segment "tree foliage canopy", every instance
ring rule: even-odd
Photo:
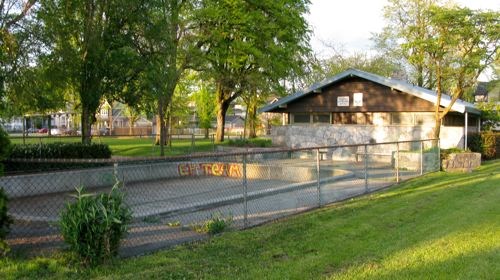
[[[308,41],[309,37],[309,29],[303,15],[308,11],[309,0],[291,0],[275,1],[271,0],[255,1],[203,0],[201,4],[203,8],[199,10],[195,17],[196,25],[199,29],[199,40],[202,44],[200,49],[198,69],[214,80],[216,85],[217,113],[217,141],[223,141],[224,135],[225,114],[230,104],[249,87],[260,87],[275,88],[281,85],[280,80],[300,71],[304,63],[302,56],[309,51]]]

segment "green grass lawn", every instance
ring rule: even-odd
[[[111,149],[114,156],[160,156],[160,150],[159,146],[154,145],[154,139],[150,137],[145,137],[141,138],[137,137],[115,137],[93,137],[92,141],[95,143],[107,143]],[[191,139],[174,139],[172,141],[172,147],[165,147],[166,155],[182,155],[194,152],[211,152],[214,148],[211,139],[203,139],[197,138],[193,147]],[[44,136],[40,137],[31,137],[26,139],[26,144],[33,144],[57,142],[77,142],[81,141],[81,137],[49,137]],[[22,138],[17,137],[11,139],[12,144],[22,144]]]
[[[500,279],[500,160],[485,163],[481,168],[471,173],[434,173],[401,184],[386,191],[358,198],[248,230],[228,232],[204,242],[181,246],[146,256],[114,261],[108,265],[90,269],[79,268],[62,255],[55,257],[33,259],[11,258],[0,260],[0,279],[25,278],[66,278],[147,279],[153,278],[172,279],[395,279]]]

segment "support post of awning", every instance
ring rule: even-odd
[[[467,140],[468,134],[468,113],[469,112],[465,111],[465,123],[464,140],[464,150],[468,149],[467,148],[467,144],[468,138]]]

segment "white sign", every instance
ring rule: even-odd
[[[363,106],[363,93],[354,93],[353,96],[353,106]]]
[[[338,97],[337,98],[337,106],[349,106],[349,96],[340,96]]]

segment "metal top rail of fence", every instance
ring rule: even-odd
[[[256,149],[240,152],[195,154],[186,156],[96,159],[13,159],[23,165],[48,164],[48,169],[42,172],[1,177],[0,184],[10,198],[9,213],[15,220],[7,241],[14,250],[29,250],[35,253],[64,247],[57,222],[66,204],[73,201],[74,187],[83,186],[91,193],[108,192],[117,179],[121,182],[126,202],[133,212],[133,219],[129,227],[129,234],[122,243],[121,255],[134,255],[206,237],[206,233],[199,230],[215,216],[231,221],[231,226],[238,230],[276,219],[382,189],[408,179],[439,170],[439,144],[437,139],[422,140],[313,147]],[[84,165],[55,172],[51,168],[53,164],[70,165],[74,163]]]
[[[221,156],[239,156],[244,155],[267,154],[286,152],[296,152],[312,150],[320,150],[344,148],[348,148],[370,146],[391,145],[407,144],[411,143],[432,141],[436,142],[440,140],[432,138],[431,139],[419,140],[396,141],[375,143],[353,144],[332,145],[326,146],[301,147],[295,148],[274,147],[270,148],[247,148],[247,151],[229,152],[200,152],[192,154],[169,156],[138,156],[130,157],[120,156],[111,158],[83,159],[33,158],[24,159],[18,158],[9,159],[9,161],[16,162],[34,162],[38,163],[42,162],[57,163],[116,163],[123,162],[146,161],[151,161],[164,160],[171,161],[203,158],[207,157],[211,158]]]

